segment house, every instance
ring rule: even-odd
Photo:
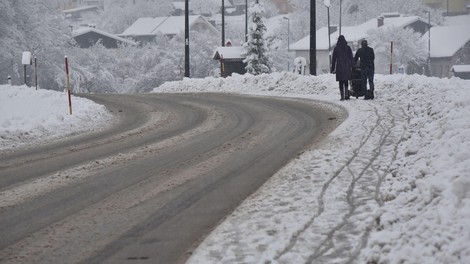
[[[176,16],[180,16],[184,15],[185,11],[185,1],[173,1],[172,3],[174,10],[172,15]],[[192,15],[194,14],[190,4],[188,4],[189,6],[188,11],[189,9],[189,14]]]
[[[353,50],[353,52],[360,47],[360,43],[363,39],[367,39],[369,31],[374,29],[391,27],[400,28],[409,28],[419,33],[424,34],[432,26],[428,24],[427,20],[417,16],[403,16],[397,13],[385,13],[378,17],[379,18],[369,20],[357,26],[344,26],[340,29],[335,26],[331,27],[330,28],[331,51],[333,50],[341,31],[341,35],[344,35],[349,44]],[[317,73],[328,73],[330,68],[329,62],[328,37],[328,27],[323,27],[316,31],[317,61]],[[306,36],[306,37],[291,45],[290,46],[290,50],[295,51],[295,57],[304,57],[307,61],[308,68],[310,63],[309,60],[310,36]],[[305,71],[309,73],[309,68]]]
[[[276,5],[279,14],[287,14],[293,12],[293,8],[289,1],[290,0],[272,0],[272,2]]]
[[[168,16],[170,17],[140,18],[122,33],[117,36],[132,39],[142,45],[155,41],[156,35],[161,34],[171,38],[179,34],[183,34],[185,29],[185,16]],[[219,31],[202,16],[189,16],[189,26],[191,31],[196,31],[202,34],[215,36],[219,36]]]
[[[459,78],[464,79],[470,80],[470,64],[468,65],[454,65],[451,70],[454,76]]]
[[[110,33],[90,27],[83,27],[73,31],[72,35],[74,39],[78,44],[80,48],[89,48],[98,43],[101,42],[104,47],[109,48],[117,48],[121,45],[137,45],[136,43],[130,40],[122,38]]]
[[[450,15],[448,16],[467,14],[468,12],[467,6],[470,2],[467,0],[423,0],[423,3],[429,6],[429,7],[437,9],[438,8],[445,10],[445,15]]]
[[[328,35],[328,27],[322,27],[316,31],[316,47],[317,51],[316,55],[317,61],[317,73],[329,73],[330,66],[329,57],[330,52],[329,48]],[[289,51],[295,51],[295,57],[302,57],[306,59],[307,63],[307,68],[305,72],[309,72],[310,42],[310,36],[308,36],[290,45]],[[331,35],[331,50],[333,50],[334,45],[336,42],[336,38],[333,38],[332,34]],[[337,30],[336,26],[330,27],[330,34],[333,33]]]
[[[233,73],[244,74],[246,73],[246,64],[242,61],[246,58],[244,57],[245,49],[241,46],[227,46],[223,47],[218,47],[215,51],[213,57],[214,60],[219,60],[220,62],[221,72],[220,76],[223,77],[231,76]]]
[[[430,53],[431,75],[438,77],[452,77],[452,68],[454,68],[454,72],[459,72],[460,67],[457,65],[463,65],[470,64],[470,31],[467,26],[445,26],[441,27],[432,27],[430,33]],[[429,36],[427,34],[422,37],[427,40]]]
[[[97,14],[98,10],[99,10],[98,6],[83,6],[79,7],[65,10],[61,11],[65,19],[72,22],[80,21],[82,20],[82,16],[88,14]]]

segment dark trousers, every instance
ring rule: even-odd
[[[361,68],[362,89],[364,95],[368,94],[367,93],[367,82],[369,82],[369,89],[373,95],[374,87],[374,70],[369,68]]]
[[[340,80],[339,83],[339,87],[340,91],[341,99],[349,99],[350,95],[349,96],[348,82],[347,80],[343,81]]]

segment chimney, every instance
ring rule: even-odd
[[[381,16],[377,18],[377,26],[378,28],[384,25],[384,18],[385,17]]]

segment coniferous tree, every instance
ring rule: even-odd
[[[246,57],[244,61],[247,65],[246,68],[247,72],[254,75],[258,75],[264,73],[272,73],[272,61],[269,55],[267,45],[264,36],[266,29],[264,17],[263,18],[264,8],[263,3],[261,3],[257,0],[251,5],[251,24],[249,27],[248,42],[244,44],[246,51]]]

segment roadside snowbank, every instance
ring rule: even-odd
[[[165,83],[153,92],[230,92],[313,98],[340,103],[349,110],[349,118],[319,146],[306,152],[278,173],[257,192],[248,199],[203,242],[190,258],[189,263],[342,263],[346,262],[373,263],[470,263],[470,82],[456,78],[448,79],[431,78],[415,75],[376,76],[376,99],[372,101],[353,100],[339,102],[339,92],[333,75],[321,75],[317,77],[301,76],[288,73],[276,73],[255,77],[238,75],[224,79],[186,79],[180,82]]]
[[[17,148],[26,145],[30,145],[63,138],[69,136],[97,129],[110,122],[112,117],[103,106],[96,104],[90,100],[73,96],[72,98],[73,110],[73,115],[69,114],[68,98],[66,93],[47,90],[38,90],[25,86],[0,85],[0,150]]]

